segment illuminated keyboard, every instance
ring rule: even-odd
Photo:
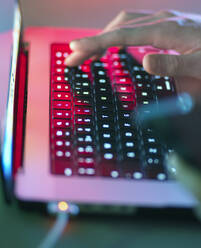
[[[138,107],[142,105],[149,106],[150,102],[160,103],[161,98],[174,95],[176,91],[173,80],[167,77],[152,76],[145,72],[142,66],[137,63],[125,50],[114,47],[108,49],[106,55],[99,61],[86,61],[82,66],[71,68],[67,68],[64,64],[64,60],[71,52],[68,45],[64,44],[52,44],[51,49],[50,115],[50,143],[51,169],[52,173],[63,175],[70,177],[77,176],[121,178],[126,178],[134,180],[149,179],[161,180],[162,181],[168,179],[164,163],[164,148],[157,139],[152,128],[144,127],[136,120],[134,112],[137,112]]]

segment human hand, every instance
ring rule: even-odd
[[[198,201],[198,205],[194,207],[194,212],[197,217],[201,222],[201,175],[200,170],[196,169],[196,165],[192,167],[192,163],[189,163],[185,161],[182,157],[175,153],[168,159],[167,167],[168,166],[170,173],[171,174],[180,182],[191,192],[192,192]]]
[[[145,126],[151,127],[155,130],[159,140],[163,143],[172,148],[176,152],[168,154],[166,161],[167,168],[169,172],[171,177],[175,177],[179,181],[183,183],[187,189],[191,191],[196,197],[200,203],[196,209],[201,221],[201,155],[200,151],[201,143],[201,103],[196,103],[186,94],[182,94],[184,95],[180,95],[180,100],[182,96],[183,101],[173,98],[169,99],[165,99],[161,102],[160,107],[156,110],[156,106],[153,104],[150,108],[151,112],[156,111],[155,114],[151,115],[146,118],[142,110],[142,115],[140,115],[140,120],[144,122]],[[183,108],[183,102],[187,103],[185,108]]]
[[[148,73],[164,76],[174,76],[178,92],[188,92],[200,101],[201,89],[201,16],[197,15],[175,12],[177,11],[161,11],[156,13],[134,13],[122,12],[99,34],[95,36],[73,41],[71,42],[70,46],[73,52],[66,60],[67,66],[75,66],[82,63],[87,59],[92,57],[97,58],[102,55],[107,48],[113,46],[145,46],[150,45],[156,48],[168,50],[169,49],[177,51],[180,55],[154,54],[147,54],[143,60],[143,66]],[[169,164],[174,166],[177,170],[176,176],[180,181],[184,182],[187,186],[197,197],[201,201],[201,173],[194,168],[177,154],[174,154]]]
[[[114,46],[143,46],[150,45],[156,48],[176,50],[181,55],[149,54],[144,57],[143,64],[146,71],[152,74],[164,76],[174,76],[178,91],[181,92],[185,91],[190,93],[200,99],[201,85],[201,16],[197,15],[175,12],[177,11],[160,11],[156,13],[136,13],[122,12],[110,23],[106,27],[101,33],[95,36],[73,41],[69,44],[73,52],[67,59],[65,63],[69,66],[75,66],[82,63],[87,59],[93,57],[97,58],[99,56],[109,47]]]

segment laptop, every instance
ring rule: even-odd
[[[109,48],[104,56],[98,61],[89,60],[78,67],[68,68],[64,65],[64,60],[71,52],[68,44],[71,40],[96,34],[99,30],[89,29],[38,27],[30,27],[23,30],[21,13],[18,1],[8,0],[2,2],[1,13],[10,13],[10,16],[0,15],[5,20],[1,22],[0,44],[1,64],[0,68],[1,82],[0,98],[1,102],[0,110],[1,132],[1,167],[4,183],[4,189],[7,200],[14,198],[24,202],[38,202],[45,203],[53,201],[64,201],[81,205],[95,206],[99,205],[162,208],[170,207],[175,208],[190,208],[196,205],[196,199],[173,179],[169,178],[164,162],[165,153],[171,152],[171,148],[163,146],[156,138],[152,129],[139,122],[136,117],[139,106],[145,106],[154,101],[159,104],[162,97],[177,95],[174,80],[168,77],[151,76],[145,72],[140,63],[144,55],[148,52],[162,52],[150,47]]]

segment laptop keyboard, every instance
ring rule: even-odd
[[[50,95],[50,137],[51,169],[52,173],[70,177],[75,176],[125,178],[134,180],[149,179],[164,181],[168,179],[164,164],[164,154],[168,151],[160,143],[157,139],[152,128],[144,127],[143,124],[136,120],[137,110],[139,106],[148,106],[152,102],[159,104],[161,98],[174,95],[176,91],[173,79],[166,77],[152,76],[145,72],[142,66],[137,63],[125,50],[115,47],[108,49],[106,55],[98,61],[86,61],[80,66],[72,68],[67,68],[64,64],[64,60],[71,52],[68,45],[64,44],[52,44],[51,49],[51,72]],[[145,114],[151,114],[148,109],[144,108]]]

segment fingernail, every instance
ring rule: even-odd
[[[74,41],[70,42],[70,46],[69,44],[71,50],[75,50],[77,45],[79,42],[80,41]]]

